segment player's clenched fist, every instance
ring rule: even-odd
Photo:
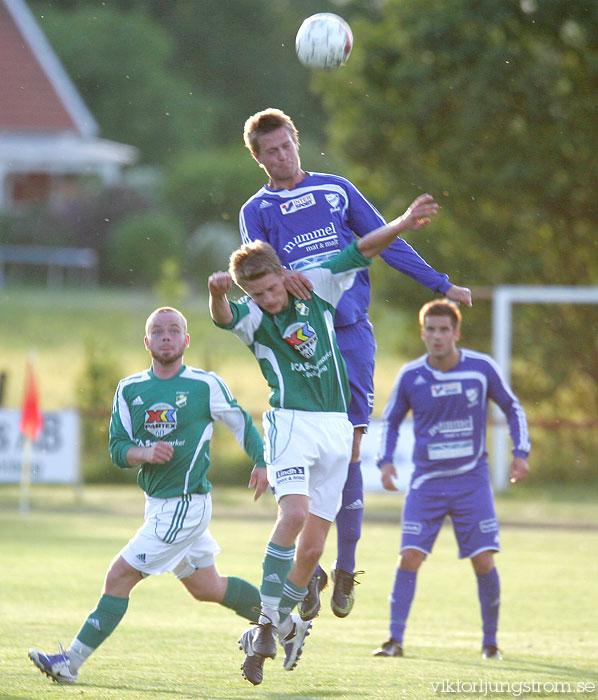
[[[208,279],[208,288],[210,293],[214,295],[223,295],[230,291],[232,287],[232,276],[227,272],[219,271],[219,272],[212,273]]]
[[[150,457],[146,460],[150,463],[159,464],[163,464],[169,461],[173,457],[174,449],[171,444],[161,441],[160,441],[148,448],[150,451],[149,453]]]

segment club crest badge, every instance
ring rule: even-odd
[[[284,340],[296,350],[305,358],[310,358],[314,356],[317,344],[317,335],[314,329],[306,322],[300,322],[289,325],[285,330],[283,334]]]
[[[145,429],[157,438],[161,438],[175,430],[177,426],[177,410],[170,405],[165,403],[156,403],[145,411],[144,424]]]
[[[176,406],[180,408],[186,406],[187,402],[187,396],[186,392],[180,392],[176,394],[175,402]]]
[[[304,303],[300,301],[296,301],[295,304],[295,308],[298,314],[304,316],[310,315],[309,314],[309,308]]]
[[[330,212],[332,213],[336,212],[340,210],[340,196],[335,193],[325,193],[325,197],[327,201],[331,207]]]
[[[468,403],[468,409],[478,405],[479,399],[479,394],[478,389],[474,388],[468,388],[465,392]]]

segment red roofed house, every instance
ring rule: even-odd
[[[136,162],[138,154],[134,147],[98,138],[98,126],[44,35],[24,0],[0,0],[0,210],[14,210],[29,202],[46,201],[65,175],[82,174],[96,175],[108,185],[119,181],[122,167]]]

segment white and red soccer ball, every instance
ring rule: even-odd
[[[295,43],[297,56],[301,63],[310,68],[329,70],[336,69],[346,62],[349,57],[353,46],[353,37],[350,25],[343,19],[334,13],[317,13],[305,19],[298,30]]]

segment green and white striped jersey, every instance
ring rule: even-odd
[[[256,357],[270,389],[269,404],[274,407],[308,411],[347,412],[350,396],[348,377],[345,364],[337,345],[334,329],[334,313],[343,293],[352,286],[356,271],[370,264],[371,260],[363,256],[355,243],[318,267],[301,270],[313,285],[311,299],[303,301],[291,296],[288,306],[275,315],[263,310],[248,296],[230,304],[234,320],[229,324],[215,324],[221,327],[230,330],[246,344]]]
[[[114,464],[127,469],[126,453],[132,446],[150,446],[158,441],[168,442],[174,446],[174,455],[167,464],[142,464],[137,479],[140,487],[150,496],[166,498],[192,493],[208,493],[212,487],[206,476],[210,463],[210,444],[214,421],[222,422],[227,426],[255,465],[264,466],[262,439],[250,416],[235,400],[225,382],[215,373],[183,365],[177,375],[168,379],[158,379],[150,369],[120,380],[115,394],[110,424],[109,450]]]

